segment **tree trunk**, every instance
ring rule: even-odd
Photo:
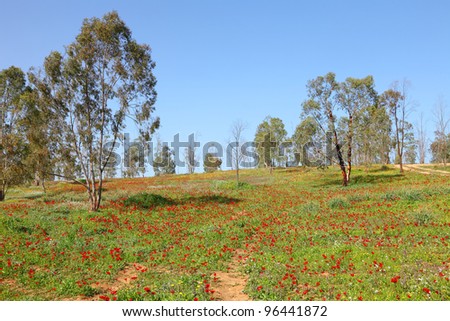
[[[5,197],[4,192],[3,190],[0,190],[0,201],[4,201]]]

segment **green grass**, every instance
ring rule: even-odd
[[[275,170],[272,175],[266,170],[242,170],[242,185],[237,186],[232,172],[223,172],[141,179],[110,180],[105,185],[105,199],[99,213],[88,212],[85,193],[79,186],[63,183],[52,183],[46,196],[35,187],[16,188],[0,206],[0,278],[0,300],[54,300],[71,299],[100,300],[208,300],[217,298],[215,272],[226,270],[239,252],[239,270],[248,279],[245,291],[253,300],[446,300],[450,297],[450,263],[449,250],[450,206],[448,177],[423,175],[412,172],[400,176],[392,167],[384,170],[374,167],[366,173],[364,168],[356,169],[350,186],[341,188],[339,169],[331,167],[325,170],[299,169]],[[132,278],[131,282],[123,282],[124,277]]]

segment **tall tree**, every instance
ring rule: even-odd
[[[307,90],[308,99],[302,103],[303,112],[307,115],[309,115],[314,118],[322,131],[331,133],[332,141],[341,171],[342,175],[342,182],[343,186],[348,186],[348,179],[347,170],[342,151],[342,144],[338,136],[337,127],[337,118],[336,114],[337,110],[336,92],[339,86],[334,73],[330,72],[323,76],[319,76],[312,80],[308,81]],[[328,155],[331,161],[331,155]]]
[[[13,184],[21,182],[25,177],[26,169],[24,163],[28,150],[21,123],[23,117],[22,96],[26,88],[26,84],[25,75],[21,69],[13,66],[0,72],[0,201],[3,201],[9,187]]]
[[[347,181],[350,181],[352,169],[353,143],[355,131],[355,123],[365,109],[375,106],[377,97],[374,87],[374,81],[372,76],[367,76],[367,77],[360,79],[348,77],[343,83],[340,83],[337,89],[337,100],[340,108],[346,112],[347,128],[346,134],[347,154]]]
[[[52,109],[54,120],[62,129],[62,136],[60,142],[64,149],[72,151],[76,156],[77,163],[80,167],[86,182],[71,177],[87,189],[92,212],[98,210],[102,199],[103,174],[122,130],[125,126],[126,117],[132,118],[139,127],[141,133],[148,141],[150,136],[159,125],[159,120],[152,118],[156,96],[155,88],[156,80],[152,72],[155,65],[151,58],[150,46],[138,44],[132,37],[131,31],[115,12],[109,12],[102,18],[85,19],[80,32],[75,41],[67,47],[65,56],[55,51],[46,58],[45,65],[46,76],[43,80],[53,98]],[[111,138],[111,143],[106,139]]]

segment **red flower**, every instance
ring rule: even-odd
[[[257,289],[257,291],[261,291],[263,287],[262,286],[258,286]]]
[[[144,290],[148,293],[152,290],[148,287],[145,287]]]
[[[423,287],[423,291],[428,294],[432,293],[431,292],[431,290],[430,289],[425,287],[424,289]]]
[[[392,284],[393,283],[397,283],[400,278],[400,276],[396,276],[392,278],[391,279]]]

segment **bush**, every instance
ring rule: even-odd
[[[173,205],[174,203],[175,202],[170,199],[157,194],[153,194],[147,193],[144,192],[130,197],[124,201],[124,205],[127,206],[133,206],[133,205],[146,209],[161,206]]]

